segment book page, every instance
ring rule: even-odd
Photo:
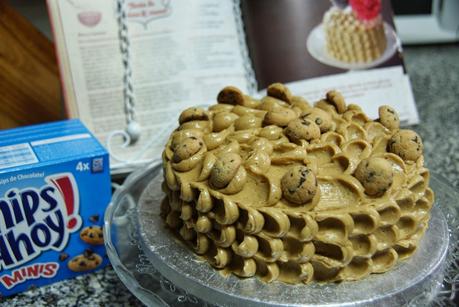
[[[141,0],[128,0],[126,10],[130,43],[132,79],[135,97],[136,118],[142,127],[141,139],[134,145],[122,149],[123,137],[114,137],[112,144],[112,168],[121,165],[119,160],[142,161],[152,158],[159,158],[168,135],[178,125],[177,119],[182,109],[191,106],[213,103],[220,89],[231,83],[247,92],[246,79],[233,10],[233,1],[209,0],[177,1]],[[71,88],[67,92],[74,93],[78,111],[70,115],[81,119],[104,145],[113,131],[125,129],[126,125],[123,97],[123,68],[118,31],[116,1],[62,0],[50,0],[57,8],[57,12],[52,12],[53,18],[59,17],[54,27],[62,26],[65,54],[60,53],[68,62],[70,77],[65,87]],[[149,147],[147,152],[141,149]]]
[[[355,103],[361,106],[369,117],[373,119],[378,118],[378,109],[380,105],[390,105],[398,111],[400,119],[402,125],[409,125],[419,123],[419,118],[414,103],[405,103],[414,99],[410,96],[411,90],[407,76],[403,74],[403,69],[399,66],[394,67],[383,68],[353,72],[322,77],[306,80],[288,83],[287,84],[292,92],[307,99],[310,102],[314,102],[324,98],[324,94],[329,90],[336,89],[342,93],[348,103]]]
[[[389,105],[398,110],[403,125],[416,124],[419,120],[408,77],[404,69],[403,54],[395,29],[390,1],[382,0],[380,10],[373,16],[371,21],[361,21],[356,17],[357,13],[344,1],[314,0],[240,0],[249,52],[260,91],[272,83],[279,82],[286,84],[294,94],[303,96],[313,103],[325,96],[326,91],[333,89],[341,91],[348,102],[359,104],[370,117],[377,118],[377,107],[384,104]],[[384,45],[379,55],[362,61],[363,56],[374,53],[374,47]],[[381,35],[377,40],[370,24],[380,25]],[[332,13],[341,18],[342,22],[326,22],[327,16],[329,21]],[[348,61],[337,58],[336,54],[343,55],[354,60]],[[269,20],[269,27],[263,26],[265,20]]]

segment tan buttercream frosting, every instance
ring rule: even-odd
[[[218,96],[218,103],[207,110],[196,108],[187,109],[180,114],[179,126],[172,134],[163,153],[164,182],[163,186],[166,196],[161,207],[161,213],[167,225],[215,268],[242,277],[256,276],[267,282],[278,280],[290,283],[325,281],[358,280],[372,273],[382,273],[392,268],[399,259],[404,259],[413,254],[427,226],[434,195],[429,186],[429,171],[423,165],[422,140],[414,131],[399,129],[398,115],[390,106],[382,106],[379,110],[380,118],[374,121],[369,119],[357,105],[347,105],[339,92],[331,91],[313,107],[301,97],[293,96],[283,84],[273,84],[268,89],[268,96],[258,100],[248,97],[235,87],[225,87]]]

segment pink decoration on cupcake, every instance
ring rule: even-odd
[[[86,11],[78,14],[78,19],[80,22],[82,24],[88,27],[95,27],[101,20],[102,15],[100,12],[96,11]]]
[[[381,8],[381,1],[379,0],[349,0],[349,3],[353,11],[358,19],[367,21],[375,18],[380,14]]]

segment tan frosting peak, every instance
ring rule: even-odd
[[[292,95],[283,84],[274,84],[268,88],[268,95],[257,102],[234,87],[225,87],[218,96],[219,103],[207,109],[189,108],[181,114],[178,129],[172,133],[163,154],[166,199],[160,207],[167,225],[188,242],[196,253],[205,257],[211,265],[243,277],[257,276],[265,281],[279,280],[291,283],[318,281],[353,280],[389,270],[398,260],[408,257],[415,251],[418,242],[425,230],[433,200],[433,193],[428,186],[429,172],[423,165],[422,140],[413,130],[399,130],[398,116],[390,106],[382,106],[379,110],[380,118],[372,122],[357,105],[347,105],[339,92],[331,91],[313,107],[302,98]]]

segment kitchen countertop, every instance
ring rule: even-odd
[[[459,45],[448,45],[408,47],[404,48],[405,61],[410,77],[422,124],[413,127],[421,136],[425,145],[424,153],[427,166],[433,171],[442,174],[451,184],[459,192]],[[4,300],[1,304],[8,307],[34,305],[67,306],[104,306],[108,305],[139,306],[143,305],[126,289],[110,266],[98,272],[82,276],[75,279],[63,281],[49,286],[27,291]],[[383,104],[384,100],[377,103]]]

